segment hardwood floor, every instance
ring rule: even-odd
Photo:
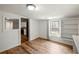
[[[23,43],[27,41],[28,41],[28,39],[25,35],[21,35],[21,43]]]
[[[1,53],[2,54],[72,54],[73,52],[73,51],[72,47],[67,45],[55,42],[49,41],[39,38],[37,39],[36,39],[30,42],[27,41],[19,46],[8,50]]]

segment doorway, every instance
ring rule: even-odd
[[[26,18],[21,18],[21,43],[23,43],[29,40],[29,20]]]

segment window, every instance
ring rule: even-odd
[[[59,28],[59,21],[53,21],[52,24],[52,28]]]
[[[13,22],[11,21],[6,21],[6,30],[14,29],[13,28]]]
[[[19,29],[19,20],[17,19],[9,19],[5,20],[5,25],[4,26],[6,31],[10,30],[14,30]]]
[[[59,24],[60,26],[59,21],[50,21],[49,25],[51,26],[49,26],[50,30],[49,32],[51,33],[49,33],[51,37],[52,36],[59,37],[60,35],[59,31],[60,32],[59,28],[60,30],[60,28]]]

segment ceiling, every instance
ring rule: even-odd
[[[25,16],[29,17],[27,18],[41,19],[47,19],[49,17],[79,17],[79,5],[77,4],[35,4],[38,8],[39,9],[35,10],[30,11],[32,10],[27,10],[26,5],[27,4],[0,4],[0,10],[14,13],[19,14]]]

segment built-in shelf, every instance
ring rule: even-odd
[[[75,25],[79,25],[77,24],[62,24],[65,25],[72,25],[70,26]]]
[[[70,19],[66,20],[67,19],[61,21],[61,36],[66,37],[67,37],[71,38],[73,34],[74,35],[77,35],[78,33],[78,23],[77,22],[79,21],[74,19],[70,20],[72,19],[68,20]]]

